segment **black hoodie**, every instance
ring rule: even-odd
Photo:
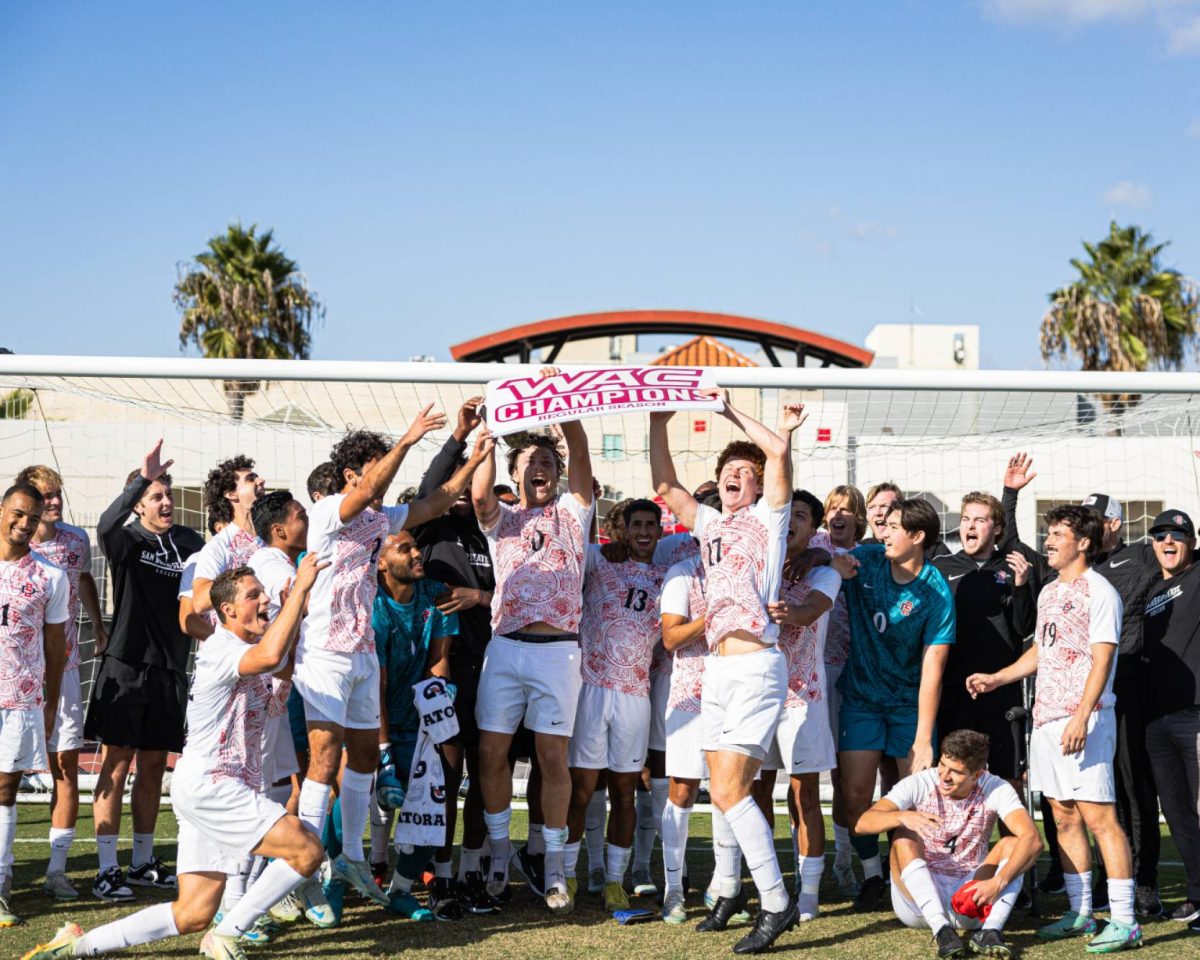
[[[97,529],[99,543],[109,563],[114,607],[109,643],[104,654],[133,665],[150,665],[186,674],[191,641],[179,628],[179,584],[184,562],[205,544],[201,535],[187,527],[175,525],[161,535],[149,531],[137,520],[125,522],[151,483],[138,474],[101,516]]]

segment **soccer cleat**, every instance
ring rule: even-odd
[[[214,929],[210,929],[205,935],[199,949],[200,954],[213,960],[250,960],[243,946],[244,941],[236,937],[230,937],[217,934]]]
[[[812,894],[798,893],[795,899],[798,915],[799,922],[806,922],[815,919],[819,914],[819,905],[818,894]]]
[[[1039,891],[1046,894],[1065,894],[1065,883],[1064,872],[1060,863],[1056,862],[1051,864],[1047,874],[1038,884]]]
[[[1170,919],[1179,922],[1188,923],[1200,917],[1200,902],[1188,900],[1183,903],[1170,914]]]
[[[429,889],[429,908],[432,913],[433,918],[439,921],[452,922],[462,920],[465,916],[467,911],[465,906],[457,897],[454,882],[448,878],[436,878]]]
[[[545,898],[545,876],[544,855],[533,854],[529,852],[527,846],[513,852],[509,862],[510,874],[514,867],[517,873],[527,884],[532,892],[539,898]]]
[[[434,913],[423,905],[410,893],[394,893],[389,895],[388,911],[403,918],[419,922],[433,922],[435,918]]]
[[[334,920],[333,925],[340,925],[344,912],[344,901],[347,888],[345,883],[331,877],[322,883],[322,892]]]
[[[743,887],[732,897],[719,896],[707,915],[696,927],[697,932],[717,932],[725,930],[733,921],[743,916],[748,919],[746,908],[747,897]]]
[[[340,921],[340,912],[335,913],[325,894],[318,872],[304,882],[296,892],[303,908],[304,915],[309,922],[320,928],[328,928],[336,926]]]
[[[487,914],[499,911],[500,907],[496,900],[487,893],[482,873],[478,871],[469,871],[464,875],[464,879],[457,885],[455,892],[457,897],[469,913],[478,915]]]
[[[610,913],[630,909],[630,901],[621,882],[606,882],[604,891],[605,909]]]
[[[0,892],[0,928],[12,927],[19,925],[22,921],[17,915],[13,913],[9,901],[9,897],[7,894]]]
[[[1140,925],[1136,923],[1128,925],[1115,920],[1109,920],[1102,931],[1088,941],[1086,948],[1087,953],[1106,953],[1117,952],[1124,949],[1140,947],[1142,943],[1142,930]]]
[[[175,873],[158,858],[156,857],[139,866],[131,866],[128,874],[127,881],[130,885],[153,887],[159,889],[176,889],[177,881]]]
[[[753,929],[733,946],[733,953],[738,954],[755,954],[767,951],[779,936],[795,927],[799,921],[796,903],[791,900],[785,910],[778,912],[760,910]]]
[[[605,871],[601,869],[589,869],[588,893],[594,894],[603,892],[606,881]]]
[[[880,910],[885,890],[883,878],[878,876],[873,876],[865,879],[860,889],[859,895],[854,902],[854,909],[860,912],[875,912]]]
[[[834,879],[839,896],[848,899],[858,898],[859,890],[859,885],[851,863],[835,863],[833,869]]]
[[[1135,916],[1153,919],[1161,917],[1165,914],[1165,910],[1157,890],[1153,886],[1143,885],[1135,887]]]
[[[575,897],[568,883],[566,886],[550,885],[546,892],[545,901],[548,908],[555,914],[564,915],[571,913],[575,905]],[[626,908],[629,903],[626,899]]]
[[[681,890],[668,890],[665,896],[662,911],[662,918],[664,922],[671,924],[682,924],[686,922],[687,918],[684,895]]]
[[[47,895],[60,902],[78,899],[79,891],[62,871],[56,871],[47,874],[44,881],[43,890]]]
[[[384,907],[388,906],[388,898],[376,884],[365,861],[350,860],[340,853],[331,863],[331,879],[339,880],[355,889],[364,897]]]
[[[635,870],[632,875],[633,887],[633,892],[635,896],[657,897],[659,893],[658,886],[654,883],[648,870]]]
[[[1067,911],[1059,920],[1038,929],[1037,936],[1044,940],[1060,940],[1078,936],[1090,936],[1096,932],[1096,921],[1090,917],[1083,917],[1072,911]]]
[[[21,956],[21,960],[57,960],[74,957],[74,943],[84,935],[83,929],[77,923],[69,922],[60,928],[49,942],[36,946],[28,952]]]
[[[962,940],[952,925],[946,924],[940,928],[933,937],[937,947],[937,957],[942,958],[951,958],[962,957],[966,955],[967,949]]]
[[[262,946],[268,944],[271,939],[270,931],[259,926],[261,919],[242,933],[240,940],[246,944],[253,946]],[[218,911],[212,920],[214,929],[222,923],[224,916],[223,911]]]
[[[118,902],[126,902],[134,899],[134,894],[125,881],[124,875],[119,867],[114,866],[97,875],[92,886],[92,893],[94,897],[107,901]]]
[[[1200,917],[1199,919],[1194,920],[1188,924],[1187,929],[1193,933],[1200,934]]]
[[[1014,956],[1014,952],[1004,939],[1000,930],[985,928],[971,933],[968,939],[968,944],[972,952],[978,955],[995,958],[999,960],[1010,960]]]
[[[287,895],[269,909],[270,916],[279,923],[288,924],[299,920],[303,911],[295,892]]]

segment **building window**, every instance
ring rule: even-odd
[[[622,434],[603,434],[603,459],[607,461],[616,461],[625,459],[624,438]]]
[[[207,516],[203,506],[203,489],[199,487],[193,487],[175,484],[172,488],[175,505],[174,522],[194,529],[207,539]]]
[[[1131,543],[1145,539],[1154,518],[1165,509],[1163,501],[1143,499],[1135,500],[1124,500],[1119,498],[1123,511],[1124,520],[1119,536],[1125,541]],[[1079,498],[1059,498],[1057,499],[1038,499],[1037,504],[1037,551],[1043,551],[1048,530],[1044,518],[1047,511],[1060,504],[1078,504]]]

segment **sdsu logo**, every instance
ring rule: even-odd
[[[901,615],[906,617],[910,615],[914,607],[911,601],[905,600],[899,607]]]

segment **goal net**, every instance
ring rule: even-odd
[[[1051,505],[1104,491],[1125,505],[1127,539],[1141,538],[1155,514],[1170,506],[1192,511],[1200,505],[1200,447],[1196,427],[1198,378],[1192,374],[1085,375],[1081,374],[820,369],[794,368],[714,369],[717,382],[729,388],[734,405],[773,426],[784,403],[801,401],[809,414],[794,443],[796,484],[823,498],[834,485],[850,482],[864,490],[885,479],[934,503],[955,548],[960,498],[971,489],[999,493],[1006,459],[1018,449],[1032,454],[1038,477],[1021,495],[1018,517],[1022,539],[1040,548],[1042,514]],[[486,380],[519,372],[514,365],[217,361],[98,358],[4,357],[0,359],[0,479],[11,478],[27,464],[46,463],[64,476],[65,519],[93,535],[93,572],[106,613],[112,610],[107,568],[95,541],[96,521],[156,439],[163,437],[163,457],[172,459],[178,522],[205,531],[200,495],[206,474],[218,461],[242,452],[254,459],[269,488],[289,488],[306,502],[305,479],[349,426],[400,435],[418,410],[431,403],[451,421],[467,398],[482,394]],[[586,419],[595,476],[603,488],[600,514],[620,498],[651,495],[645,413]],[[680,480],[691,489],[713,476],[717,452],[736,435],[731,423],[715,413],[677,413],[669,430]],[[392,502],[419,484],[423,471],[448,435],[448,429],[425,438],[407,457],[387,497]],[[91,627],[81,624],[84,693],[87,697],[96,665]],[[501,459],[497,482],[509,482]],[[44,790],[49,781],[34,777],[31,785]]]

